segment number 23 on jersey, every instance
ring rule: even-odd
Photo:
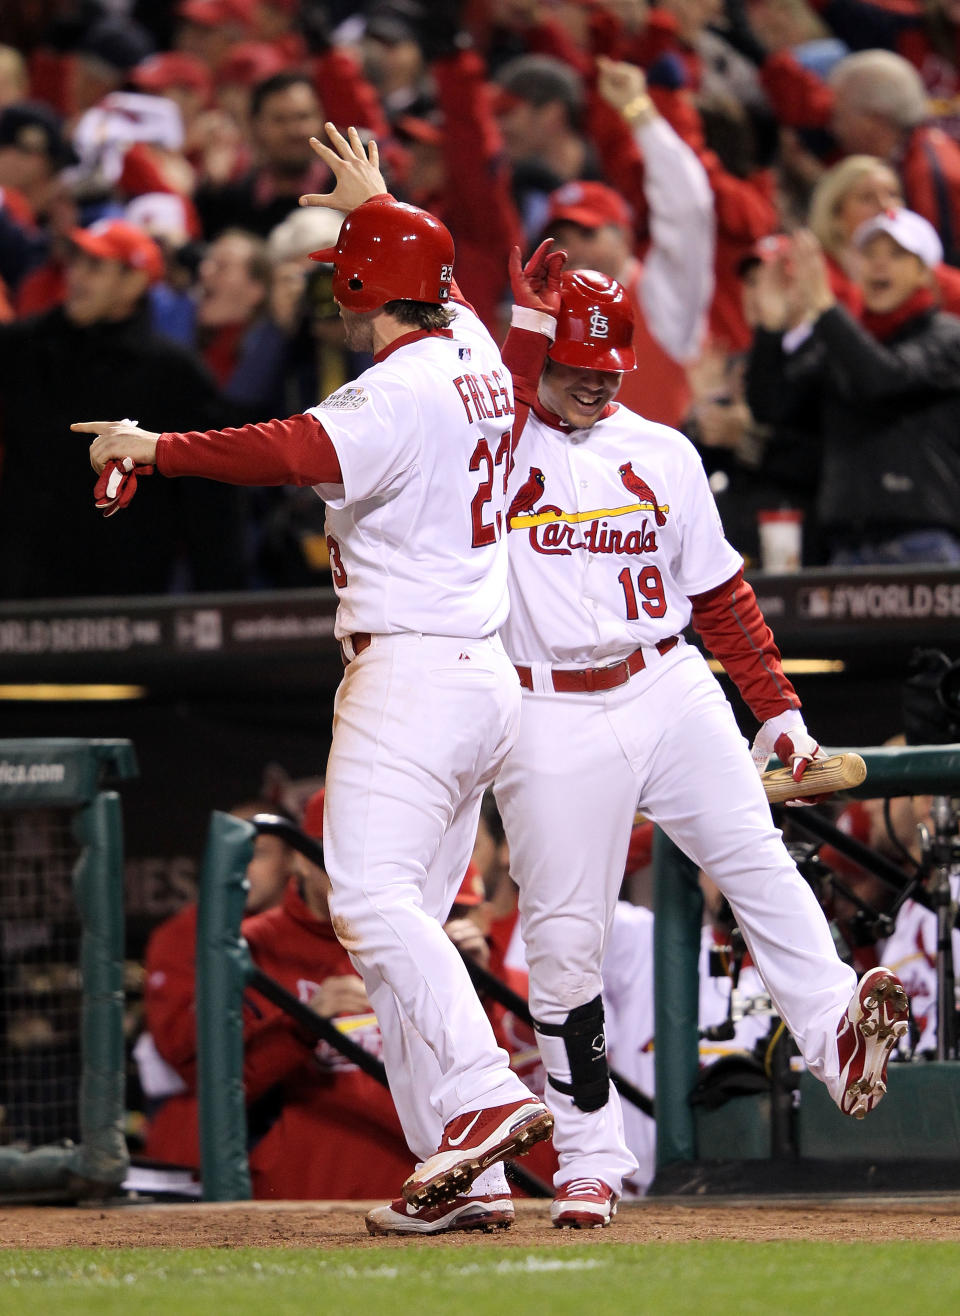
[[[496,452],[492,455],[486,437],[479,438],[470,460],[469,469],[471,473],[480,473],[480,481],[471,503],[472,547],[477,548],[491,545],[499,540],[503,532],[503,512],[499,510],[490,518],[488,506],[491,502],[498,471],[502,468],[502,481],[498,489],[505,501],[510,467],[511,431],[507,430],[500,437]]]

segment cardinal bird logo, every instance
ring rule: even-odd
[[[623,485],[641,501],[649,501],[653,506],[656,525],[662,528],[666,523],[666,517],[659,505],[653,491],[647,483],[632,470],[632,463],[628,462],[619,467],[619,472]]]
[[[507,516],[508,526],[513,517],[532,510],[543,494],[545,479],[542,469],[535,467],[530,467],[528,477],[515,495],[510,505]]]

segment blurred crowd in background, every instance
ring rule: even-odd
[[[947,0],[372,0],[30,0],[0,14],[0,599],[299,586],[330,581],[321,502],[311,490],[239,490],[187,481],[145,481],[133,509],[104,523],[93,509],[85,437],[68,432],[71,420],[130,417],[151,430],[224,427],[302,411],[365,365],[345,350],[328,268],[308,259],[336,238],[338,215],[298,206],[300,194],[328,191],[332,176],[308,142],[328,120],[376,139],[390,190],[442,217],[455,236],[457,282],[500,342],[509,318],[508,252],[552,235],[575,266],[597,268],[631,288],[642,364],[620,395],[627,405],[687,433],[702,453],[728,536],[751,566],[762,565],[758,518],[802,518],[802,563],[960,562],[960,319],[960,245],[960,1]]]

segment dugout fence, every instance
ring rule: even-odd
[[[699,1076],[699,960],[703,904],[696,865],[659,830],[654,840],[654,883],[655,1078],[657,1098],[657,1175],[651,1193],[766,1191],[826,1192],[877,1189],[955,1189],[960,1175],[960,1062],[955,1058],[916,1063],[892,1063],[888,1071],[888,1096],[862,1123],[840,1115],[822,1084],[805,1073],[800,1078],[796,1154],[792,1159],[770,1157],[769,1114],[760,1097],[736,1096],[707,1136],[690,1099]],[[844,794],[860,799],[927,794],[947,799],[960,795],[960,744],[858,749],[868,766],[865,784]],[[825,825],[817,809],[794,810],[796,824],[861,861],[870,862],[872,852]],[[739,1160],[737,1148],[745,1148],[744,1127],[751,1129],[754,1146]],[[888,862],[889,873],[905,885],[906,876]],[[766,1122],[758,1149],[755,1133]]]
[[[198,1045],[198,1085],[201,1167],[204,1201],[248,1200],[252,1191],[247,1152],[247,1119],[242,1077],[243,1059],[242,1001],[244,988],[252,988],[292,1016],[304,1032],[324,1041],[383,1086],[388,1086],[384,1065],[336,1027],[336,1023],[317,1014],[255,966],[240,932],[247,887],[245,875],[257,833],[276,834],[319,866],[323,864],[322,845],[285,820],[271,815],[257,815],[250,823],[222,812],[212,813],[200,879],[196,960],[196,990]],[[485,970],[473,967],[475,985],[529,1020],[527,1003]],[[507,1176],[529,1196],[551,1197],[552,1189],[518,1163],[507,1162]],[[652,1101],[621,1078],[628,1096],[652,1111]]]
[[[657,1175],[650,1192],[822,1191],[877,1187],[953,1187],[960,1172],[960,1062],[891,1065],[888,1099],[863,1123],[840,1116],[817,1081],[803,1074],[793,1148],[784,1151],[788,1139],[772,1127],[777,1117],[768,1097],[738,1096],[714,1122],[699,1115],[690,1100],[699,1075],[699,962],[703,906],[695,865],[658,830],[654,840],[654,955]],[[201,1157],[204,1200],[246,1200],[251,1194],[243,1085],[242,995],[246,987],[263,990],[240,933],[246,891],[245,873],[258,829],[271,830],[268,820],[243,821],[227,814],[213,813],[202,867],[197,946],[197,994]],[[866,784],[847,794],[864,799],[914,794],[960,795],[960,745],[860,750],[868,769]],[[523,1018],[525,1003],[488,975],[479,980],[473,981]],[[289,841],[316,862],[322,863],[322,848],[277,818]],[[610,1075],[626,1100],[652,1115],[652,1100],[614,1072]],[[842,837],[824,832],[818,809],[794,811],[820,839],[842,845]],[[329,1021],[322,1021],[334,1046],[349,1044]],[[716,1170],[704,1173],[704,1160],[716,1161]]]
[[[105,1196],[122,1184],[129,1162],[125,1134],[123,831],[120,798],[109,786],[137,775],[134,749],[130,741],[70,739],[0,740],[0,1200],[75,1200]]]

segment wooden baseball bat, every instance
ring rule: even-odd
[[[866,764],[860,755],[849,751],[809,763],[799,783],[793,780],[790,768],[783,767],[765,772],[762,777],[764,789],[769,802],[778,803],[793,799],[849,789],[858,786],[865,780],[867,773]]]

